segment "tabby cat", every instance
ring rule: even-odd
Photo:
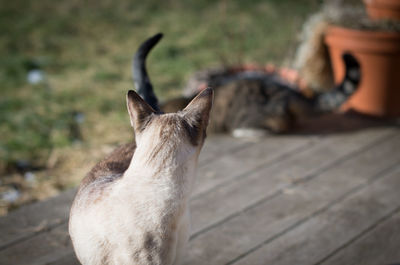
[[[215,93],[214,105],[209,126],[209,132],[220,133],[231,133],[236,137],[261,136],[269,132],[282,133],[290,131],[295,125],[297,120],[309,116],[335,110],[351,96],[356,90],[360,81],[360,66],[356,59],[349,53],[344,53],[342,57],[346,68],[345,76],[342,82],[328,92],[316,92],[311,96],[307,96],[299,89],[294,88],[284,82],[275,74],[270,74],[254,72],[230,73],[224,69],[203,72],[199,75],[201,79],[214,89]],[[146,41],[140,46],[133,59],[133,74],[137,91],[155,110],[169,112],[175,112],[186,106],[194,96],[184,96],[161,103],[159,107],[157,98],[154,94],[152,86],[146,70],[145,61],[149,52],[158,42],[162,38],[162,34],[157,34]]]

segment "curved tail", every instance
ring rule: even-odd
[[[154,110],[158,112],[160,111],[157,98],[154,93],[153,88],[146,70],[146,59],[148,54],[151,50],[159,41],[163,37],[163,33],[159,33],[147,39],[144,43],[143,42],[136,52],[133,59],[132,69],[134,82],[136,89],[138,93]]]
[[[356,58],[351,54],[346,52],[342,56],[343,61],[345,66],[345,75],[341,83],[336,86],[332,91],[324,93],[319,94],[316,98],[315,103],[317,110],[322,111],[329,111],[333,110],[337,108],[349,98],[357,89],[359,85],[361,78],[361,70],[360,65]]]

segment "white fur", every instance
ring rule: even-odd
[[[182,259],[189,233],[189,213],[188,204],[190,191],[194,181],[196,165],[200,147],[196,147],[183,139],[175,139],[179,144],[179,148],[166,144],[164,148],[154,160],[149,161],[150,152],[158,143],[156,139],[159,132],[159,128],[139,136],[137,140],[138,144],[130,165],[122,177],[104,190],[99,202],[91,203],[94,187],[99,184],[94,182],[81,193],[73,206],[70,222],[70,234],[74,244],[74,248],[79,259],[84,264],[116,264],[120,265],[141,264],[178,264]],[[148,252],[142,247],[149,233],[154,236],[153,240],[155,244],[160,244],[167,237],[172,237],[167,246],[160,247],[168,253],[164,255],[159,251],[154,251],[151,263],[146,259]],[[139,262],[132,259],[133,255],[139,255]],[[175,223],[177,227],[171,227],[170,223]],[[99,255],[99,251],[108,257]]]
[[[127,103],[132,125],[135,129],[137,146],[128,168],[120,167],[118,161],[125,159],[117,154],[111,164],[101,163],[80,188],[72,206],[70,215],[69,230],[75,251],[79,260],[85,265],[176,265],[181,262],[189,234],[189,198],[194,181],[198,158],[202,145],[212,103],[213,92],[210,88],[201,92],[181,113],[156,115],[148,105],[133,91],[128,92]],[[126,170],[119,178],[113,175],[100,175],[117,173]]]

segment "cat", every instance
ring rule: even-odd
[[[213,89],[207,88],[198,94],[183,110],[176,113],[162,114],[154,109],[132,90],[127,93],[127,106],[131,124],[135,133],[135,143],[126,144],[118,148],[91,170],[81,183],[70,211],[69,230],[75,252],[82,265],[137,265],[154,264],[165,265],[180,264],[189,236],[189,198],[193,185],[198,158],[204,142],[213,98]]]
[[[291,86],[284,82],[276,75],[249,71],[234,74],[225,68],[208,70],[197,73],[196,80],[188,82],[193,86],[198,86],[205,83],[214,89],[215,93],[214,105],[209,127],[209,133],[230,133],[237,137],[262,136],[270,132],[275,133],[284,133],[292,131],[298,120],[309,116],[332,111],[338,108],[356,91],[361,78],[360,65],[354,56],[349,53],[344,53],[342,57],[346,68],[346,72],[342,82],[328,92],[315,92],[312,96],[308,96],[300,90]],[[142,97],[154,103],[153,107],[168,112],[175,112],[183,107],[193,98],[190,94],[163,102],[158,105],[145,65],[146,56],[161,38],[160,33],[146,41],[136,54],[133,65],[134,71],[134,78],[136,87]]]

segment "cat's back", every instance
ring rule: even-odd
[[[213,114],[211,117],[209,128],[210,132],[228,132],[238,127],[245,126],[249,118],[259,115],[258,108],[268,102],[268,96],[265,92],[265,88],[263,82],[260,80],[252,80],[244,79],[234,82],[228,83],[219,87],[215,91],[215,96],[213,108]]]
[[[84,211],[84,210],[96,205],[103,200],[118,180],[120,180],[126,170],[129,166],[131,159],[136,148],[135,143],[128,143],[117,148],[105,158],[94,166],[82,181],[80,185],[72,206],[70,215],[70,219],[73,219],[75,213]]]
[[[87,175],[82,181],[78,190],[82,190],[95,182],[108,180],[109,183],[119,178],[125,172],[129,165],[136,147],[135,143],[130,143],[119,146],[115,150],[93,167]]]
[[[134,144],[127,144],[118,148],[93,168],[82,182],[74,201],[70,214],[69,227],[69,232],[74,244],[75,251],[80,261],[84,264],[130,264],[164,264],[164,261],[172,259],[170,248],[174,248],[177,243],[176,232],[178,225],[183,226],[180,218],[184,211],[174,210],[171,196],[162,196],[162,191],[157,190],[157,185],[144,186],[142,182],[132,186],[130,182],[125,182],[123,177],[129,165],[136,147]]]
[[[138,245],[132,242],[132,231],[124,228],[130,224],[126,221],[132,219],[128,212],[125,208],[129,205],[123,203],[119,203],[119,199],[115,191],[118,185],[129,165],[136,147],[134,143],[121,145],[105,158],[93,167],[81,183],[71,209],[69,221],[69,233],[74,243],[74,248],[78,258],[83,264],[132,264],[126,262],[130,258],[119,255],[122,253],[129,253],[127,249],[138,249]],[[124,234],[119,233],[120,229]],[[145,235],[138,235],[142,237]]]

